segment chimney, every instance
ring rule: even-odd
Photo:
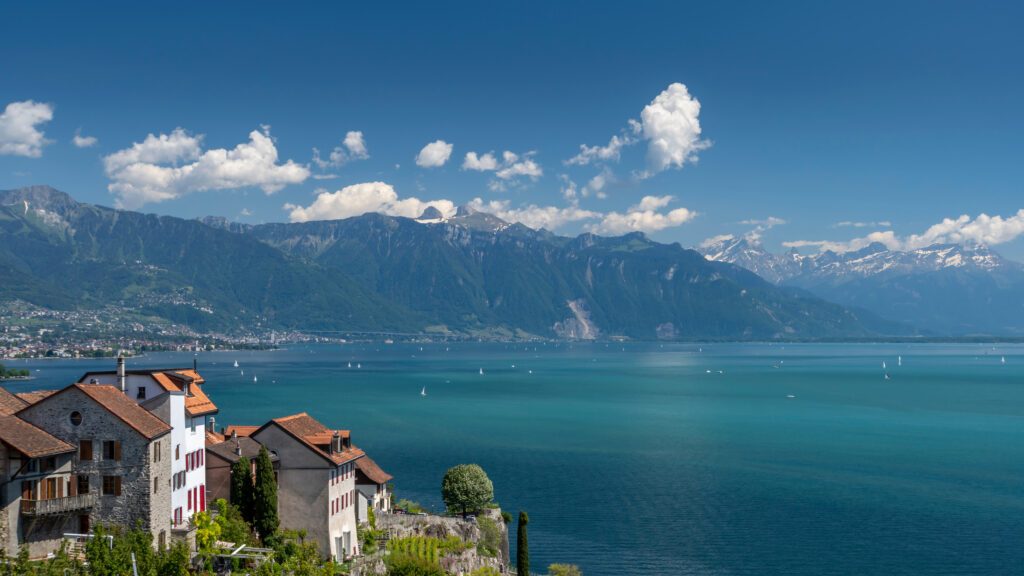
[[[122,392],[126,392],[126,383],[125,364],[125,360],[122,354],[119,354],[117,358],[117,378],[119,387]]]
[[[208,428],[215,433],[216,433],[216,421],[214,416],[209,416]]]
[[[193,371],[196,372],[197,372],[197,355],[194,355],[193,360]]]
[[[232,436],[233,441],[234,439],[235,445],[235,453],[237,456],[241,456],[240,442],[238,438],[237,431],[233,431]]]
[[[331,453],[337,452],[341,452],[341,439],[340,434],[335,430],[332,437],[331,448]]]

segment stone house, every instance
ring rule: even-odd
[[[80,514],[87,514],[94,501],[94,495],[78,495],[76,482],[70,471],[76,447],[13,415],[29,404],[0,387],[0,549],[10,556],[16,555],[20,545],[26,545],[31,558],[42,556],[58,547],[63,533],[77,531]]]
[[[112,385],[123,391],[125,396],[171,425],[171,503],[170,520],[176,531],[187,528],[193,513],[207,509],[206,438],[206,430],[211,427],[218,409],[203,390],[204,379],[199,373],[195,365],[191,368],[144,369],[136,370],[127,369],[123,358],[118,358],[116,370],[87,372],[79,379],[79,383]],[[175,395],[182,395],[182,405],[168,401]],[[211,426],[207,427],[207,417],[211,422]]]

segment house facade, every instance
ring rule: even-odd
[[[356,506],[357,522],[361,524],[369,522],[368,511],[372,509],[375,513],[382,512],[391,512],[391,497],[389,483],[393,477],[380,468],[368,455],[356,460],[356,483],[357,495]]]
[[[115,524],[129,527],[140,526],[151,533],[156,543],[167,543],[170,535],[168,517],[171,504],[171,491],[168,484],[171,472],[171,426],[129,399],[116,387],[98,384],[73,384],[22,408],[15,414],[18,419],[41,430],[73,448],[57,482],[56,499],[64,499],[65,504],[50,503],[34,505],[41,511],[52,510],[53,522],[52,534],[58,541],[40,545],[37,549],[54,550],[62,533],[86,533],[97,524]],[[47,485],[44,489],[37,489],[31,494],[42,500],[53,500],[53,489]],[[31,533],[22,532],[18,543],[33,544]],[[23,502],[30,493],[26,488],[21,495]],[[62,481],[66,487],[62,497],[60,487]],[[179,395],[174,397],[180,403],[183,398]]]
[[[170,476],[171,496],[170,522],[175,530],[184,530],[194,513],[208,509],[208,499],[206,484],[206,442],[207,418],[213,418],[219,411],[203,390],[204,379],[195,368],[183,368],[128,370],[123,358],[118,358],[116,370],[88,372],[79,379],[79,383],[112,385],[123,391],[125,396],[171,425],[171,472]],[[173,396],[182,396],[183,402],[170,401]]]
[[[322,553],[338,561],[358,554],[356,500],[356,462],[365,455],[363,451],[352,445],[350,431],[329,429],[306,413],[301,413],[269,421],[250,435],[252,439],[264,446],[278,458],[278,503],[281,528],[305,530],[309,539],[317,543]]]

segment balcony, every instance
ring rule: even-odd
[[[47,516],[73,513],[91,508],[96,503],[96,494],[91,493],[72,496],[41,500],[37,500],[21,499],[21,514],[27,516]]]

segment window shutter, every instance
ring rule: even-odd
[[[121,461],[122,456],[121,441],[114,441],[114,461]],[[118,488],[118,494],[120,493]]]
[[[80,440],[80,460],[92,460],[93,456],[92,451],[92,440]]]
[[[115,485],[114,489],[116,497],[121,495],[121,480],[122,480],[121,476],[115,476]],[[120,453],[120,443],[116,443],[118,456]]]
[[[74,497],[72,496],[77,496],[77,487],[78,483],[77,481],[77,477],[69,477],[68,483],[68,495]]]

